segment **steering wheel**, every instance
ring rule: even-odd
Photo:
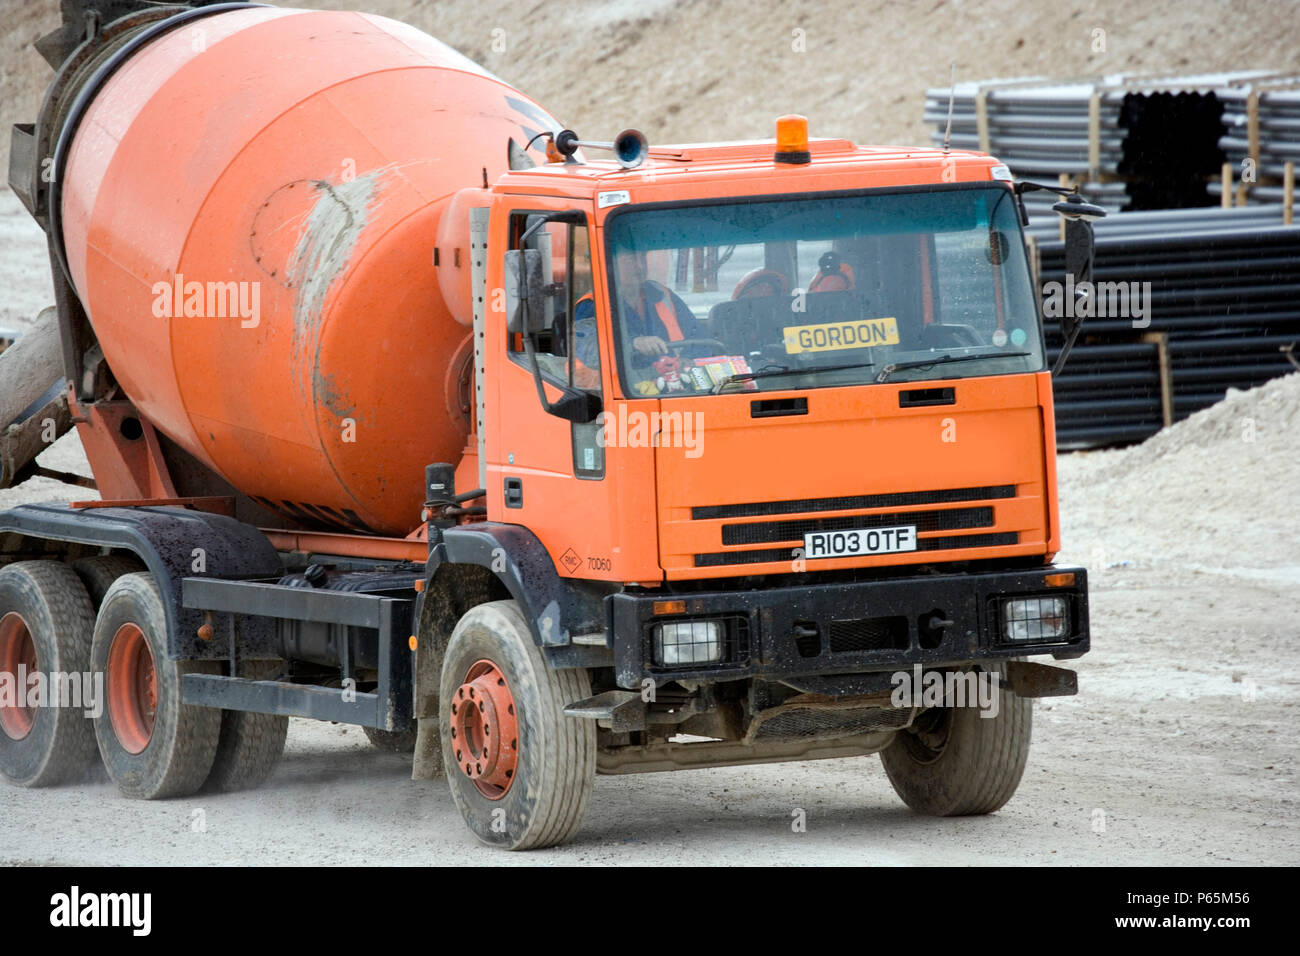
[[[676,349],[707,345],[716,347],[724,351],[729,347],[720,340],[712,338],[685,338],[687,339],[673,340],[666,343],[670,349]]]

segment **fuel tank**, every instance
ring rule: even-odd
[[[459,461],[473,419],[471,316],[455,313],[444,299],[433,264],[441,217],[456,191],[480,187],[506,169],[509,140],[521,144],[560,125],[536,103],[445,45],[410,26],[369,14],[251,7],[203,16],[141,44],[102,82],[70,136],[61,186],[61,231],[70,276],[117,383],[153,425],[257,502],[311,523],[383,534],[405,534],[419,523],[426,463]]]

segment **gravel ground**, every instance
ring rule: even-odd
[[[373,750],[358,729],[294,719],[284,760],[268,785],[249,793],[147,803],[123,800],[107,781],[34,792],[0,785],[0,864],[421,864],[761,863],[776,864],[1299,864],[1295,731],[1300,695],[1300,646],[1291,609],[1300,571],[1293,521],[1300,508],[1300,472],[1291,437],[1300,421],[1299,374],[1229,400],[1134,449],[1063,456],[1059,465],[1066,558],[1091,567],[1093,651],[1078,663],[1080,695],[1039,704],[1028,771],[1016,796],[1000,813],[982,818],[935,820],[912,815],[894,795],[876,757],[681,773],[598,778],[589,816],[571,846],[523,856],[481,848],[461,823],[443,781],[411,781],[405,759]],[[49,299],[39,234],[6,190],[0,190],[0,252],[5,304],[0,324],[20,325]],[[86,497],[86,490],[35,480],[0,494],[0,509],[27,500]],[[67,436],[41,458],[50,468],[85,470],[76,436]],[[807,811],[807,832],[794,833],[790,824],[796,809]]]

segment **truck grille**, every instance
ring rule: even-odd
[[[786,514],[912,506],[1014,498],[1016,485],[1001,485],[969,488],[835,497],[692,507],[692,519],[697,520],[768,516]]]
[[[796,557],[794,551],[802,545],[753,550],[699,553],[694,555],[695,567],[715,567],[719,566],[793,561]],[[949,536],[918,539],[918,552],[976,547],[990,547],[1014,545],[1019,542],[1019,532],[997,532],[982,534]]]
[[[724,519],[719,528],[720,544],[729,549],[694,554],[694,567],[715,567],[791,561],[803,556],[797,552],[808,533],[907,526],[914,526],[918,533],[931,535],[917,539],[917,552],[1013,545],[1019,543],[1019,531],[988,531],[934,536],[936,532],[965,532],[998,527],[995,507],[984,502],[1016,499],[1017,485],[1002,485],[731,504],[692,507],[691,516],[694,521]],[[970,502],[965,506],[920,510],[910,508],[940,504],[960,504]],[[884,513],[847,514],[841,512],[883,508],[895,509]],[[785,515],[800,516],[774,520],[724,521],[741,518],[774,518]],[[784,546],[743,550],[735,549],[764,544]],[[819,512],[841,511],[836,515],[815,516]]]
[[[805,534],[813,532],[914,525],[919,532],[958,530],[990,527],[994,526],[994,512],[992,506],[917,512],[897,512],[882,514],[723,525],[721,542],[725,545],[741,545],[790,541],[802,541]]]
[[[889,649],[906,650],[909,645],[909,632],[907,618],[900,616],[841,620],[832,620],[829,625],[829,643],[831,653],[847,653]]]

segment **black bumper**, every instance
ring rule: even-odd
[[[785,681],[806,690],[832,690],[838,675],[883,675],[916,664],[934,666],[1044,655],[1060,659],[1077,658],[1089,650],[1087,580],[1084,568],[1049,566],[1031,571],[986,572],[815,584],[771,589],[664,594],[623,593],[610,596],[617,681],[622,688],[638,688],[644,679],[721,681],[755,677]],[[716,663],[661,666],[654,661],[653,630],[660,621],[720,620],[726,632],[724,660]],[[1010,642],[1002,635],[1001,608],[1004,600],[1019,597],[1066,597],[1069,617],[1065,638],[1040,642]],[[656,616],[654,603],[669,600],[684,601],[684,613]],[[1074,573],[1072,586],[1048,587],[1046,575]]]

